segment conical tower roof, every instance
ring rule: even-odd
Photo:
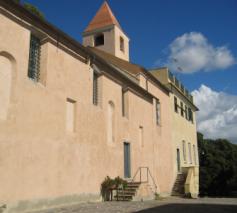
[[[113,13],[110,7],[106,1],[105,1],[100,8],[92,20],[87,27],[84,32],[88,32],[91,31],[108,26],[112,25],[116,25],[117,26],[121,29],[121,27],[119,23]]]

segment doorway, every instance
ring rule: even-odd
[[[131,159],[130,150],[131,152],[130,147],[130,143],[125,142],[124,145],[124,177],[127,178],[131,178]]]
[[[177,170],[179,174],[181,171],[180,158],[180,151],[181,150],[177,149]]]

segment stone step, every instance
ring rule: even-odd
[[[115,195],[114,198],[115,199],[117,200],[118,197],[118,200],[132,200],[133,196],[131,195],[117,195],[119,196]]]
[[[118,192],[118,195],[122,195],[120,196],[125,195],[129,195],[133,196],[137,193],[135,192],[131,192],[127,191],[125,192]]]

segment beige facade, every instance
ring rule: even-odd
[[[125,143],[130,145],[131,176],[127,178],[130,182],[140,167],[148,168],[154,181],[150,178],[147,184],[152,188],[151,193],[158,193],[162,195],[170,195],[176,175],[176,156],[174,152],[174,138],[197,144],[194,135],[195,124],[183,123],[181,129],[174,129],[174,122],[180,122],[180,118],[175,118],[171,101],[173,94],[157,80],[150,75],[142,73],[133,75],[108,63],[89,49],[84,47],[49,24],[33,16],[20,6],[9,1],[0,0],[0,29],[5,29],[0,31],[0,172],[0,204],[6,204],[9,212],[23,212],[31,208],[39,208],[91,200],[100,200],[100,185],[106,176],[114,177],[119,176],[125,178],[124,153]],[[32,34],[40,40],[39,77],[33,80],[29,75],[30,64],[29,60],[31,39]],[[184,136],[178,133],[185,128],[190,128],[191,133]],[[128,60],[128,42],[125,38],[125,49],[127,54],[124,62]],[[121,32],[115,25],[113,29],[118,37]],[[118,49],[117,41],[114,37],[115,49]],[[98,78],[95,89],[95,73]],[[146,178],[145,170],[141,178]],[[187,163],[186,166],[195,166]],[[177,141],[176,146],[181,146]],[[156,109],[159,102],[159,110]]]
[[[155,70],[151,70],[152,74],[171,90],[170,97],[170,104],[172,116],[172,135],[173,151],[173,155],[175,158],[176,167],[174,167],[176,173],[184,173],[187,177],[185,185],[186,190],[184,191],[187,193],[191,193],[192,197],[197,197],[199,192],[199,168],[198,149],[197,144],[196,121],[195,112],[198,110],[193,103],[193,98],[178,79],[173,75],[169,72],[168,68],[162,68]],[[190,183],[191,176],[193,181],[194,182]],[[189,185],[191,185],[192,189],[188,189]]]

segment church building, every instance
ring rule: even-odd
[[[100,186],[107,176],[114,178],[118,176],[128,181],[128,186],[134,189],[117,196],[126,200],[154,199],[155,195],[166,196],[172,195],[198,197],[198,174],[199,170],[195,113],[198,109],[194,104],[192,96],[167,68],[159,68],[151,70],[130,62],[129,39],[106,1],[102,5],[84,31],[82,44],[50,23],[33,14],[19,4],[9,0],[0,0],[0,174],[0,212],[23,212],[62,205],[69,205],[87,201],[101,201]]]

